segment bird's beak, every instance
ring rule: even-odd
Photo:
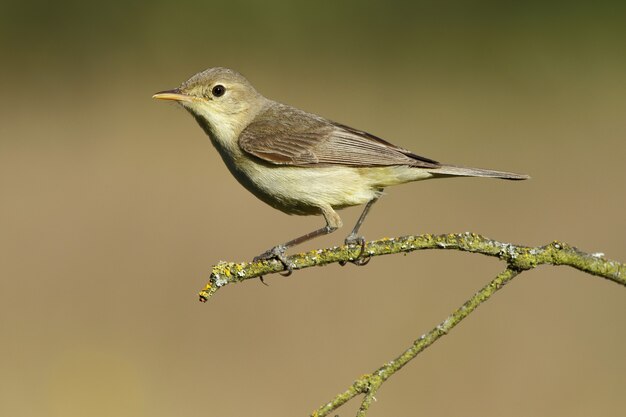
[[[176,88],[176,89],[162,91],[157,93],[151,97],[155,99],[168,100],[172,100],[182,102],[193,102],[193,97],[186,95],[181,93],[180,89]]]

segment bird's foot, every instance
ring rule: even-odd
[[[350,246],[359,246],[360,250],[359,255],[354,259],[350,261],[352,263],[358,266],[363,266],[367,264],[371,260],[371,256],[365,254],[365,238],[362,236],[357,236],[350,234],[345,240],[345,245]],[[346,265],[346,261],[341,261],[340,264],[342,266]]]
[[[286,247],[282,245],[278,245],[257,256],[253,260],[253,262],[258,262],[258,261],[275,259],[281,262],[285,269],[285,273],[281,273],[284,277],[291,275],[293,271],[293,263],[290,262],[285,255]],[[261,279],[262,283],[263,281],[262,277]]]

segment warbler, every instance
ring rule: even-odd
[[[176,101],[190,113],[209,137],[232,175],[247,189],[265,203],[288,214],[305,215],[322,215],[327,223],[324,227],[275,246],[256,257],[254,261],[274,258],[280,260],[289,274],[293,267],[285,255],[286,249],[322,235],[332,233],[343,225],[337,210],[350,206],[365,205],[363,212],[345,241],[348,245],[361,245],[361,253],[354,263],[363,264],[368,260],[362,255],[365,242],[359,231],[371,207],[379,198],[386,187],[424,179],[450,177],[488,177],[522,181],[530,177],[523,174],[443,164],[392,144],[374,135],[269,99],[262,95],[238,72],[217,66],[198,73],[174,89],[155,93],[152,98]]]

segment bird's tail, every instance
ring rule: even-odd
[[[479,177],[497,178],[511,180],[522,180],[529,179],[530,175],[509,172],[466,167],[450,165],[442,165],[434,169],[428,171],[436,177],[449,177],[456,176]]]

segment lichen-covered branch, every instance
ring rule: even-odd
[[[368,242],[364,248],[368,256],[375,256],[429,249],[450,249],[477,253],[498,258],[508,263],[506,269],[502,272],[437,326],[414,341],[411,346],[394,359],[386,363],[370,374],[365,375],[358,379],[346,390],[313,412],[311,417],[322,417],[326,416],[356,396],[363,395],[356,417],[365,417],[381,385],[389,378],[421,352],[447,333],[512,279],[524,271],[543,264],[558,265],[567,265],[587,273],[605,278],[626,287],[626,264],[606,259],[602,253],[588,254],[564,243],[556,242],[540,247],[530,247],[495,241],[476,234],[464,233],[460,234],[409,236]],[[213,267],[209,282],[200,293],[200,301],[205,301],[220,288],[228,284],[262,276],[270,273],[281,272],[284,268],[280,261],[261,261],[252,263],[221,263]],[[293,270],[316,266],[321,266],[336,262],[341,263],[352,261],[359,256],[360,247],[343,246],[335,248],[322,249],[294,255],[288,259],[294,266]]]
[[[626,264],[606,259],[602,253],[587,254],[567,244],[556,241],[544,246],[532,247],[504,243],[471,233],[456,234],[434,235],[429,234],[394,238],[387,238],[365,243],[365,253],[371,257],[419,250],[434,249],[458,250],[477,253],[498,258],[506,262],[512,270],[526,270],[545,264],[570,266],[593,275],[600,276],[626,286]],[[208,283],[199,294],[201,301],[205,301],[219,289],[229,284],[283,271],[284,267],[279,260],[236,263],[222,262],[213,267]],[[359,255],[360,247],[350,246],[341,246],[332,248],[320,249],[293,255],[289,259],[294,266],[294,270],[354,260]]]
[[[338,395],[334,399],[313,412],[311,417],[324,417],[359,394],[365,394],[356,417],[362,417],[369,408],[372,395],[386,380],[438,339],[446,334],[485,301],[522,271],[507,268],[442,322],[430,331],[422,335],[406,350],[396,358],[388,362],[370,374],[365,375],[358,379],[344,392]]]

